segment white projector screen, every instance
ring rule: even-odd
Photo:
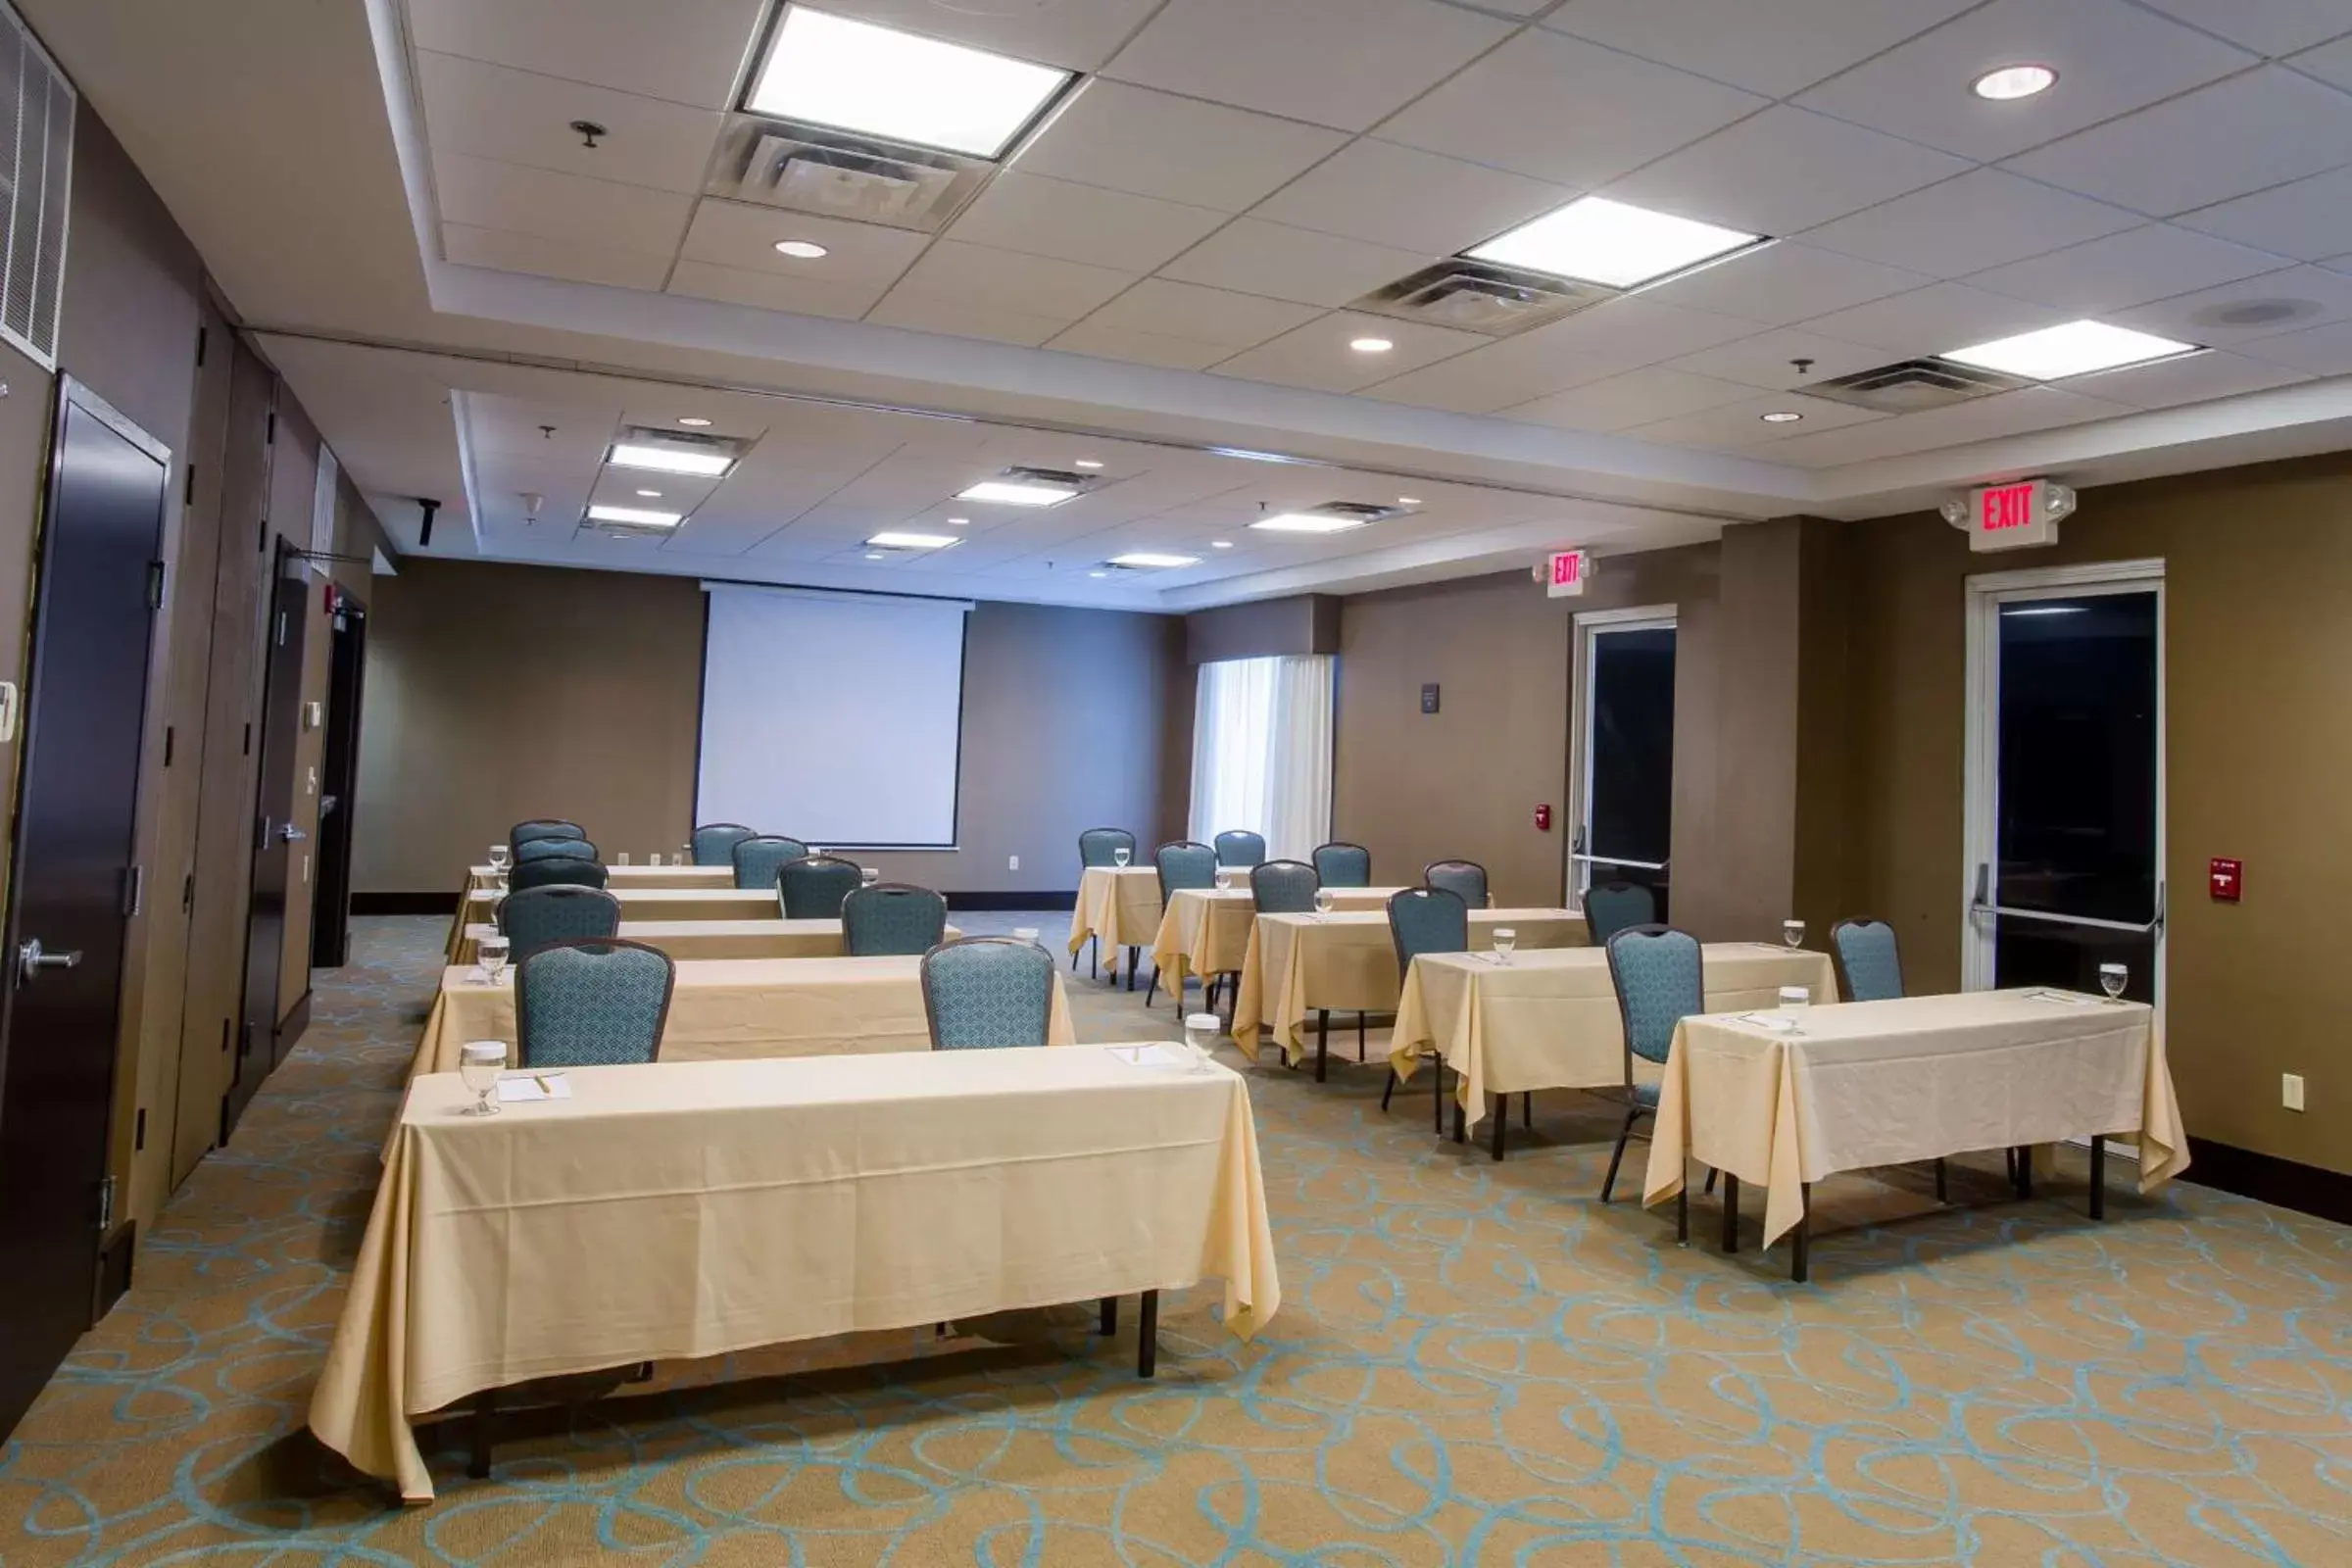
[[[706,583],[707,614],[696,821],[738,823],[830,848],[951,848],[955,847],[966,602]]]

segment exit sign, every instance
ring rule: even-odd
[[[1980,553],[2055,544],[2058,538],[2058,519],[2063,510],[2052,505],[2052,486],[2043,478],[1979,488],[1970,493],[1969,505],[1970,550]]]
[[[1592,566],[1590,551],[1580,549],[1551,553],[1547,576],[1548,597],[1582,596],[1591,574]]]

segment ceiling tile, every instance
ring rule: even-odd
[[[766,7],[766,0],[664,0],[658,8],[636,0],[409,0],[410,33],[417,49],[456,55],[713,110],[726,109]]]
[[[2268,273],[2132,308],[2112,316],[2117,323],[2206,346],[2243,343],[2352,317],[2352,277],[2307,265]]]
[[[2067,318],[2041,306],[1946,281],[1819,318],[1805,323],[1808,329],[1833,338],[1880,347],[1901,356],[1941,353],[2054,324]]]
[[[1018,59],[1082,71],[1096,71],[1157,6],[1160,0],[1090,0],[1085,4],[1041,4],[1034,0],[1016,0],[1012,3],[959,3],[956,0],[823,0],[822,9],[930,37],[940,38]]]
[[[1976,0],[1567,0],[1544,24],[1773,97],[1788,95],[1967,10]]]
[[[696,201],[693,196],[455,154],[435,158],[434,172],[439,212],[446,221],[612,249],[647,252],[667,259],[674,254]]]
[[[2264,54],[2278,57],[2352,31],[2352,18],[2348,18],[2341,0],[2145,0],[2150,7]]]
[[[1161,269],[1162,276],[1302,303],[1334,307],[1345,305],[1428,264],[1436,255],[1405,251],[1243,217]]]
[[[1810,466],[1834,466],[1936,449],[2075,424],[2134,412],[2125,406],[2045,386],[2034,386],[1943,408],[1793,438],[1773,447],[1772,458]]]
[[[1651,165],[1606,189],[1605,195],[1692,219],[1778,237],[1791,234],[1964,172],[1968,165],[1948,155],[1791,107],[1776,106]]]
[[[1720,313],[1771,324],[1791,322],[1922,286],[1934,280],[1926,275],[1784,240],[1642,291],[1644,300]]]
[[[753,270],[682,259],[671,272],[668,293],[763,309],[847,319],[860,318],[888,290],[892,278],[842,281],[813,277],[798,278],[762,270]]]
[[[1754,387],[1788,390],[1883,365],[1888,360],[1886,350],[1827,337],[1807,329],[1788,327],[1721,344],[1668,361],[1669,368]],[[1810,362],[1800,370],[1793,362]]]
[[[2117,370],[2070,383],[2097,396],[2140,408],[2174,407],[2273,388],[2309,379],[2305,371],[2219,350],[2139,368]],[[2258,346],[2264,353],[2293,345],[2297,339],[2319,340],[2335,333],[2335,368],[2314,367],[2326,374],[2352,371],[2352,339],[2341,324],[2263,340]]]
[[[2136,215],[1990,169],[1982,169],[1847,217],[1806,233],[1806,243],[1936,276],[1956,277],[2139,224]]]
[[[1019,157],[1018,170],[1232,213],[1248,208],[1347,142],[1344,132],[1101,78],[1094,79]]]
[[[906,292],[965,298],[993,307],[1061,318],[1065,323],[1093,311],[1135,280],[1131,273],[1095,266],[1034,256],[944,238],[934,243],[901,279],[901,289]]]
[[[660,290],[669,267],[667,257],[445,221],[441,229],[444,254],[452,264],[646,290]]]
[[[2256,57],[2121,0],[1995,0],[1807,91],[1800,100],[1804,106],[1980,161],[1993,161],[2119,116],[2253,65]],[[2060,72],[2060,87],[2029,99],[1990,103],[1970,89],[1985,71],[2021,62],[2045,63]]]
[[[1201,369],[1228,356],[1233,351],[1227,346],[1196,340],[1103,325],[1090,318],[1065,329],[1047,342],[1045,347],[1100,358],[1184,369]]]
[[[1127,81],[1349,130],[1363,131],[1510,33],[1511,24],[1425,0],[1171,0],[1105,69],[1105,75]]]
[[[1573,193],[1544,182],[1368,138],[1356,141],[1254,208],[1253,217],[1410,251],[1446,254],[1463,250],[1565,203]]]
[[[1679,309],[1632,296],[1594,306],[1557,321],[1473,351],[1457,359],[1382,383],[1371,395],[1389,400],[1465,412],[1487,413],[1755,333],[1756,324],[1710,313]]]
[[[2176,220],[2182,225],[2299,260],[2320,261],[2352,249],[2352,167],[2315,175],[2183,215]]]
[[[1614,431],[1752,398],[1752,388],[1654,366],[1606,378],[1498,411],[1500,417],[1582,430]]]
[[[2290,64],[2299,70],[2348,90],[2352,90],[2352,35],[2342,39],[2292,57]],[[2331,3],[2331,0],[2320,0],[2320,3]]]
[[[1227,214],[1009,170],[998,174],[946,231],[951,238],[1035,255],[1145,273],[1177,255],[1226,221]]]
[[[1561,34],[1536,29],[1514,37],[1381,125],[1382,138],[1579,188],[1594,187],[1766,106],[1764,98]]]
[[[422,52],[416,59],[429,143],[436,153],[467,154],[601,179],[692,193],[700,190],[724,119],[718,113],[441,54]],[[593,150],[568,125],[578,119],[602,124],[610,131]]]
[[[2283,68],[2271,65],[2204,87],[2013,159],[2006,167],[2053,184],[2158,217],[2180,214],[2352,162],[2352,97]]]
[[[2323,376],[2352,375],[2352,321],[2337,322],[2264,338],[2245,344],[2243,352],[2260,360]]]
[[[1310,321],[1320,313],[1314,307],[1155,277],[1144,279],[1087,318],[1087,325],[1182,339],[1208,345],[1225,345],[1226,352],[1249,347]]]
[[[1779,393],[1733,402],[1635,426],[1624,432],[1638,439],[1674,445],[1728,450],[1772,446],[1808,434],[1875,421],[1887,416],[1876,412],[1825,399]],[[1797,421],[1767,422],[1763,416],[1775,413],[1797,413],[1803,416]]]
[[[869,304],[915,260],[929,242],[926,235],[880,225],[793,213],[764,206],[706,198],[698,205],[680,252],[685,259],[734,270],[772,274],[779,280],[819,285],[826,289],[870,290]],[[783,240],[807,240],[826,247],[827,255],[812,260],[786,258],[773,248]]]
[[[913,293],[903,286],[894,289],[865,317],[869,322],[966,337],[972,337],[1034,346],[1042,345],[1068,325],[1067,318],[1058,314],[1042,314],[1010,309],[966,296]]]
[[[1336,312],[1219,363],[1214,369],[1221,374],[1339,392],[1354,391],[1379,379],[1463,352],[1488,341],[1476,334],[1346,312]],[[1395,345],[1390,352],[1375,355],[1359,354],[1348,346],[1352,339],[1366,336],[1386,338]]]
[[[2149,224],[1971,275],[1968,281],[1976,286],[2083,316],[2115,310],[2274,270],[2284,265],[2278,257],[2166,224]]]

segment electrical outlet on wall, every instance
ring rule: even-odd
[[[1008,856],[1008,870],[1014,871],[1018,871],[1020,867],[1020,860],[1017,855]]]
[[[2281,1074],[2281,1102],[2284,1108],[2300,1112],[2305,1109],[2305,1083],[2301,1074]]]

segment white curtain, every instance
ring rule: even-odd
[[[1330,837],[1335,663],[1332,656],[1282,656],[1203,663],[1198,671],[1190,831],[1195,841],[1211,844],[1217,832],[1248,829],[1264,835],[1270,858],[1305,859]]]

